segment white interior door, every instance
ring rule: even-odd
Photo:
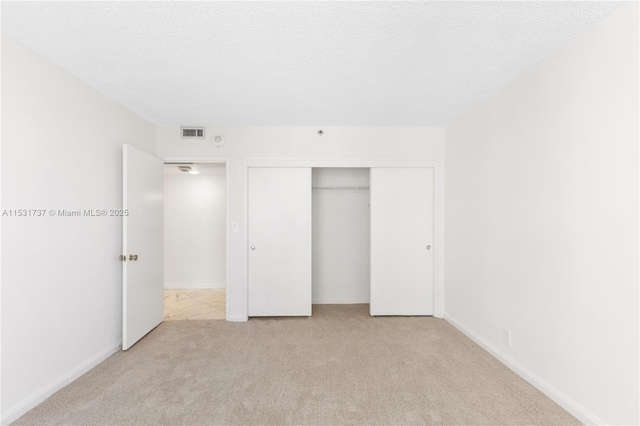
[[[311,316],[312,279],[311,262],[311,231],[312,185],[310,168],[248,168],[248,316]]]
[[[370,173],[371,219],[371,292],[370,315],[433,315],[433,168],[372,168]]]
[[[123,218],[123,253],[126,257],[123,267],[123,340],[122,347],[125,351],[164,320],[163,319],[163,192],[163,160],[124,144],[123,157],[123,208],[126,214]]]

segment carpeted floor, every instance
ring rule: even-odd
[[[126,352],[117,353],[18,420],[15,424],[115,425],[276,424],[365,424],[369,425],[440,424],[530,425],[579,424],[578,421],[443,320],[423,317],[368,317],[368,305],[315,305],[312,318],[275,318],[251,319],[247,324],[212,320],[165,322]]]

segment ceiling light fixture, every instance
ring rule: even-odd
[[[199,174],[199,170],[194,166],[194,167],[182,165],[181,165],[177,168],[182,172],[197,175],[195,174]]]

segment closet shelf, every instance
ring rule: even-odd
[[[369,190],[369,187],[353,186],[347,186],[349,187],[343,186],[315,186],[317,187],[312,187],[312,189],[316,190]]]

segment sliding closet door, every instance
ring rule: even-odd
[[[370,315],[433,315],[433,168],[372,168],[370,175],[371,209],[371,292]]]
[[[310,168],[249,168],[248,185],[248,316],[310,316],[312,291],[311,248],[311,203],[312,185]]]

